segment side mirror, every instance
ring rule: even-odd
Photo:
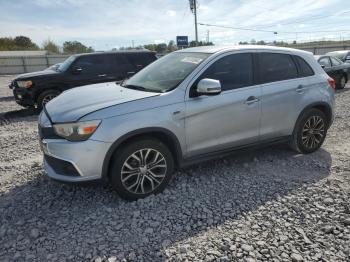
[[[321,65],[321,66],[324,70],[325,66],[325,65]]]
[[[221,93],[221,84],[219,80],[204,78],[198,82],[196,90],[199,95],[216,95]]]
[[[80,67],[76,66],[74,67],[73,67],[72,71],[71,69],[72,74],[80,74],[81,73],[83,69]]]

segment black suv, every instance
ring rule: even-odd
[[[23,74],[20,75],[10,83],[10,87],[13,91],[16,102],[20,105],[26,107],[36,106],[39,110],[49,101],[64,91],[74,87],[97,83],[115,81],[121,81],[127,78],[143,68],[157,59],[154,52],[146,51],[125,51],[121,52],[100,52],[94,53],[73,55],[64,61],[59,67],[55,69]]]

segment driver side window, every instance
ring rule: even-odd
[[[222,91],[225,91],[239,88],[253,85],[253,69],[252,54],[248,53],[242,53],[240,54],[236,54],[228,55],[218,60],[211,65],[201,76],[198,81],[204,78],[208,78],[218,80],[221,82]]]

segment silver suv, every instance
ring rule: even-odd
[[[113,82],[90,85],[73,89],[65,92],[47,104],[39,118],[39,130],[41,145],[44,155],[44,164],[48,174],[53,179],[70,182],[76,182],[100,179],[108,181],[123,198],[135,199],[161,192],[170,181],[174,169],[197,161],[224,154],[236,149],[268,142],[288,142],[292,148],[301,153],[312,153],[322,145],[333,119],[334,89],[336,84],[324,71],[311,54],[304,51],[264,46],[235,46],[233,47],[205,47],[191,48],[171,53],[154,62],[120,85]]]

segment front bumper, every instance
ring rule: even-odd
[[[40,141],[42,150],[44,153],[44,166],[47,172],[48,176],[56,180],[67,182],[81,182],[85,181],[98,180],[102,178],[102,170],[104,159],[111,144],[99,141],[89,140],[78,142],[71,142],[64,139],[43,139]]]
[[[31,91],[25,88],[20,88],[16,87],[14,88],[13,89],[13,93],[16,103],[22,106],[34,106],[35,104],[34,97]]]

